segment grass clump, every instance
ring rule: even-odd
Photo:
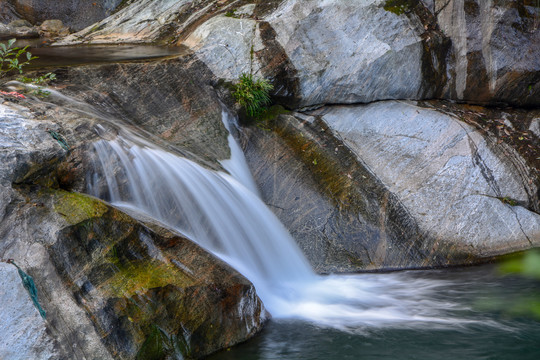
[[[255,78],[253,74],[249,73],[242,73],[239,78],[238,83],[234,86],[232,94],[239,105],[244,108],[248,116],[255,118],[261,115],[266,109],[266,108],[271,102],[269,93],[273,90],[273,86],[268,79],[260,78]]]

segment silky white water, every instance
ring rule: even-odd
[[[114,205],[142,213],[158,220],[196,242],[234,267],[254,284],[266,307],[275,318],[297,318],[348,331],[362,331],[367,328],[389,326],[412,327],[429,325],[435,327],[464,325],[471,321],[451,315],[459,306],[454,302],[435,300],[438,289],[452,286],[451,281],[415,279],[404,274],[319,276],[312,271],[309,264],[285,228],[254,192],[254,183],[238,145],[234,144],[231,150],[232,158],[221,163],[237,177],[250,177],[238,179],[228,174],[207,169],[194,162],[171,153],[143,141],[137,142],[130,138],[120,136],[114,140],[102,140],[95,144],[98,164],[90,192],[108,200]]]

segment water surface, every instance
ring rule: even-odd
[[[177,55],[186,54],[186,47],[171,47],[152,45],[88,45],[66,46],[47,46],[43,44],[41,39],[18,40],[15,45],[19,47],[29,46],[28,51],[39,58],[32,61],[25,69],[34,69],[48,67],[70,66],[77,65],[105,63],[114,63],[118,62],[157,59]]]
[[[347,330],[341,330],[297,319],[272,319],[261,334],[248,342],[211,356],[211,360],[323,359],[327,360],[350,359],[526,359],[540,359],[540,322],[531,312],[530,302],[540,301],[540,282],[516,276],[501,276],[494,265],[469,268],[406,272],[393,274],[360,275],[366,280],[370,278],[398,278],[406,283],[417,283],[419,279],[428,282],[440,282],[447,285],[417,300],[429,306],[430,302],[447,303],[449,307],[438,314],[449,322],[445,325],[412,320],[408,323],[396,323],[385,326],[378,324],[368,324]],[[416,292],[415,288],[411,286],[410,293]],[[393,289],[388,289],[390,297]]]

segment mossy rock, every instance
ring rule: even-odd
[[[101,201],[92,197],[87,195],[59,190],[55,191],[54,210],[65,218],[69,224],[76,224],[88,219],[99,217],[103,216],[108,210],[108,207]]]

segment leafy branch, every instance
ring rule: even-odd
[[[4,43],[0,43],[0,77],[4,76],[11,72],[15,72],[22,73],[23,66],[28,65],[30,61],[37,58],[27,51],[28,46],[23,47],[25,48],[13,47],[13,45],[17,39],[12,39],[8,41],[7,45]]]

